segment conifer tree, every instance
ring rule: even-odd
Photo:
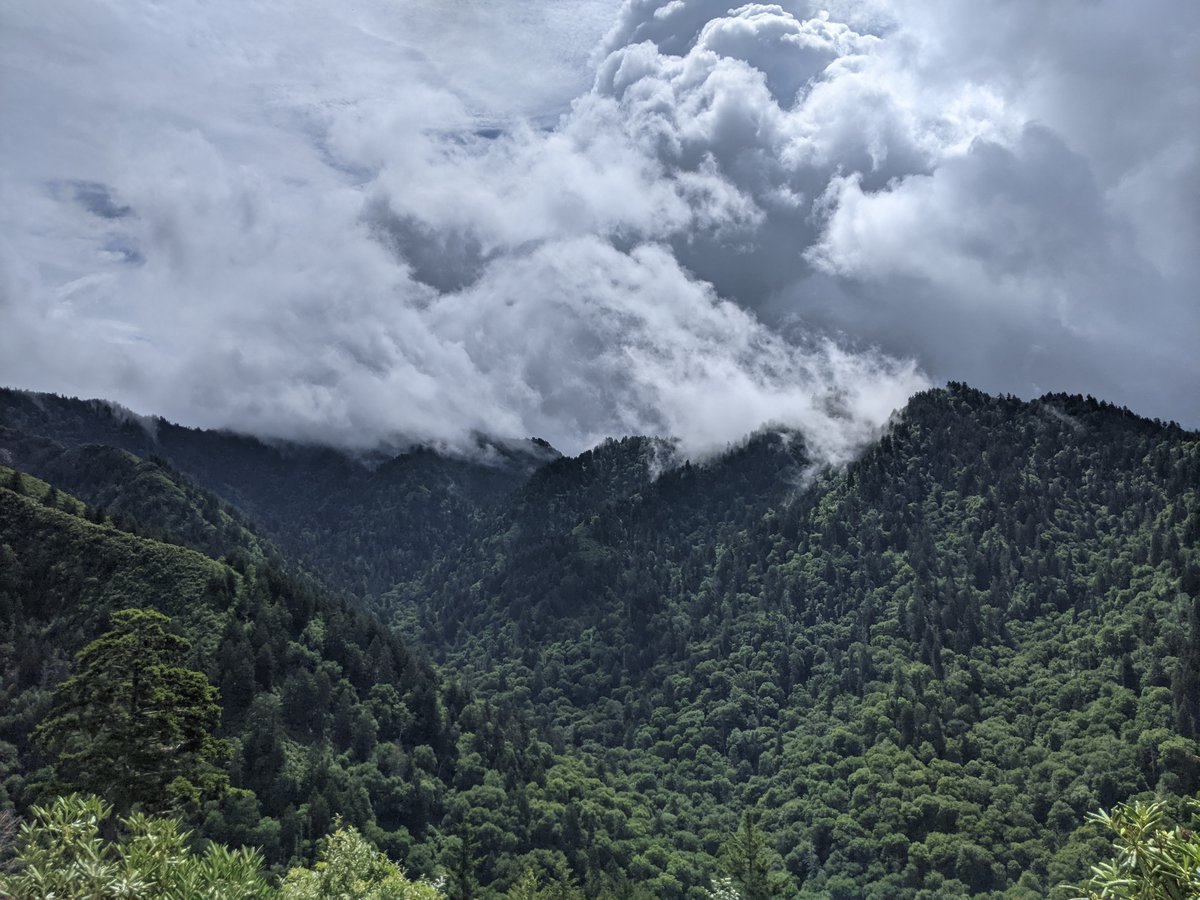
[[[731,837],[725,848],[726,867],[741,900],[769,900],[777,896],[778,879],[772,865],[772,855],[765,835],[758,823],[759,818],[756,812],[746,810],[743,815],[740,828]]]
[[[51,712],[35,730],[34,738],[58,757],[54,773],[63,786],[105,796],[122,816],[135,808],[159,813],[222,791],[229,778],[214,765],[228,753],[228,745],[211,734],[221,718],[217,691],[203,673],[180,666],[190,643],[167,630],[169,618],[151,609],[128,609],[112,614],[112,629],[76,654],[77,673],[55,687]]]

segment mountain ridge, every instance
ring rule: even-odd
[[[435,553],[446,534],[460,530],[473,515],[505,494],[532,469],[558,454],[544,442],[481,442],[481,458],[449,457],[421,446],[399,455],[377,455],[369,461],[329,446],[290,444],[272,445],[252,436],[187,428],[159,418],[140,416],[105,401],[85,401],[0,388],[0,454],[35,473],[48,442],[62,449],[95,442],[166,462],[258,523],[275,542],[338,588],[364,594],[388,588]],[[364,521],[371,525],[368,548],[342,539],[347,525]],[[298,482],[305,485],[304,495],[297,497],[292,489]],[[427,489],[434,484],[441,495],[433,498]]]
[[[535,468],[438,530],[387,589],[359,593],[361,603],[435,662],[422,694],[429,753],[385,728],[389,705],[374,702],[361,675],[340,719],[307,661],[329,650],[310,610],[345,606],[287,570],[289,550],[262,537],[166,459],[151,461],[94,445],[67,447],[0,421],[0,446],[112,508],[148,536],[205,546],[242,616],[249,578],[257,618],[221,633],[214,670],[240,721],[279,722],[291,742],[281,758],[330,753],[330,772],[287,788],[248,762],[261,805],[214,832],[232,843],[283,829],[276,854],[304,853],[325,815],[304,798],[346,808],[386,849],[428,873],[451,847],[467,847],[487,897],[508,889],[524,861],[555,859],[578,877],[587,895],[700,899],[721,872],[722,847],[744,811],[757,811],[785,897],[1031,898],[1081,876],[1107,846],[1085,813],[1136,796],[1182,797],[1200,785],[1200,435],[1087,397],[1055,394],[1030,402],[953,385],[916,394],[881,439],[844,467],[814,467],[801,438],[767,430],[700,464],[678,460],[659,438],[624,438]],[[417,471],[375,516],[341,516],[331,557],[352,546],[369,561],[371,533],[386,516],[445,503],[467,476],[432,465]],[[347,495],[309,490],[305,468],[291,468],[291,490],[320,517]],[[339,659],[357,659],[349,636],[380,646],[379,622],[339,628]],[[31,527],[10,522],[9,553],[46,561]],[[18,630],[25,658],[66,660],[63,652]],[[245,678],[278,697],[278,713],[244,697]],[[266,664],[257,655],[273,629],[288,633]],[[378,536],[383,545],[423,528],[419,521]],[[125,585],[150,584],[126,554]],[[22,596],[36,597],[37,583],[11,568]],[[79,522],[98,512],[59,495]],[[319,553],[301,564],[334,583]]]

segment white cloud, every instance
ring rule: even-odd
[[[346,9],[307,3],[104,4],[19,0],[0,11],[0,112],[6,122],[0,234],[0,382],[100,396],[186,421],[351,444],[398,436],[454,444],[476,432],[539,434],[572,451],[608,434],[645,431],[678,436],[696,452],[721,446],[768,421],[801,427],[828,458],[844,457],[925,381],[917,368],[999,390],[1071,389],[1100,393],[1149,413],[1198,421],[1197,245],[1200,241],[1194,71],[1198,16],[1188,4],[1159,1],[1136,23],[1114,4],[960,3],[751,4],[590,0],[445,4],[374,0]],[[589,73],[582,62],[617,12]],[[1088,52],[1098,47],[1111,55],[1107,70]]]

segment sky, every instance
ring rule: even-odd
[[[1085,393],[1194,428],[1200,423],[1200,5],[1191,0],[877,0],[731,5],[729,0],[174,0],[9,0],[0,6],[0,384],[110,400],[189,424],[354,447],[411,442],[464,447],[478,435],[539,436],[572,453],[614,434],[674,436],[690,454],[712,452],[765,425],[800,429],[822,459],[843,460],[873,438],[912,392],[952,379],[1029,398],[1051,390]]]

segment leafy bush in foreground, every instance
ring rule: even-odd
[[[211,843],[201,855],[188,850],[189,832],[181,830],[178,821],[135,814],[116,822],[117,840],[107,840],[101,830],[111,819],[112,807],[95,796],[72,794],[33,808],[33,820],[22,825],[17,836],[17,853],[13,863],[14,875],[0,875],[0,894],[11,895],[19,900],[50,897],[153,897],[168,900],[247,900],[271,897],[274,893],[263,877],[261,855],[254,849],[231,850]]]
[[[288,874],[282,886],[281,896],[286,900],[320,900],[324,898],[355,898],[359,900],[442,900],[445,896],[437,885],[424,881],[410,881],[400,866],[392,862],[369,842],[353,827],[339,829],[322,841],[318,861],[313,869],[293,868]]]
[[[1177,900],[1200,897],[1200,832],[1170,825],[1167,818],[1168,803],[1158,800],[1150,802],[1133,802],[1117,806],[1111,813],[1103,811],[1091,814],[1089,819],[1105,826],[1116,834],[1114,858],[1092,868],[1092,877],[1079,888],[1083,893],[1074,900]],[[1192,799],[1188,804],[1194,813],[1200,813],[1200,800]]]

